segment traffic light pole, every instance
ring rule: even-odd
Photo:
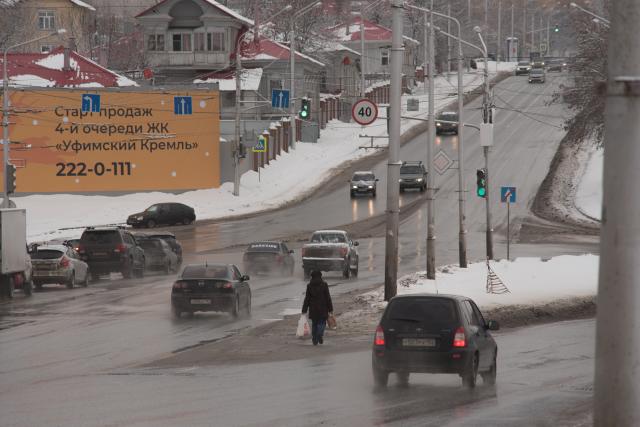
[[[427,230],[426,254],[427,258],[426,267],[427,279],[435,280],[435,243],[436,239],[435,232],[435,189],[434,176],[432,168],[433,162],[433,148],[435,141],[435,84],[434,80],[435,44],[435,37],[433,25],[433,13],[429,12],[429,52],[428,75],[429,84],[428,107],[428,121],[427,162]],[[433,11],[433,0],[431,0],[430,11]]]
[[[640,144],[640,75],[638,67],[640,63],[640,46],[635,26],[640,19],[640,3],[636,0],[617,0],[609,5],[611,21],[609,37],[608,66],[606,89],[602,218],[597,306],[594,409],[593,426],[640,426],[640,345],[640,304],[638,256],[640,252],[640,223],[636,214],[640,209],[640,193],[629,188],[629,183],[637,183],[640,179]]]

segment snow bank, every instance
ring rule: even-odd
[[[587,216],[600,220],[601,216],[603,191],[603,175],[604,153],[603,149],[597,149],[592,152],[585,169],[584,174],[579,184],[575,200],[576,207]]]
[[[514,261],[503,260],[491,263],[491,267],[511,293],[501,294],[486,294],[487,268],[485,263],[472,263],[466,270],[455,266],[448,266],[438,269],[435,280],[427,280],[425,272],[419,272],[404,276],[398,280],[398,294],[434,293],[463,295],[472,298],[482,309],[492,309],[500,306],[526,304],[538,304],[577,297],[593,296],[597,294],[599,257],[591,254],[579,256],[560,256],[546,260],[538,258],[519,258]],[[386,303],[384,299],[384,287],[362,295],[361,298],[375,307],[383,307]]]

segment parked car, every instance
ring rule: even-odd
[[[44,284],[63,284],[70,289],[79,284],[86,287],[91,279],[91,274],[87,263],[81,260],[79,254],[71,247],[64,245],[46,245],[44,246],[38,246],[30,255],[33,271],[33,281],[36,289],[41,290]]]
[[[268,273],[277,272],[283,275],[293,275],[295,266],[295,261],[293,255],[294,251],[289,249],[284,242],[272,241],[252,242],[247,248],[243,256],[243,267],[245,272],[250,275],[256,273],[263,272]]]
[[[124,278],[129,278],[133,275],[143,278],[145,271],[145,259],[144,250],[140,247],[131,233],[122,227],[108,227],[100,228],[88,227],[82,234],[78,251],[82,260],[89,264],[92,280],[97,280],[100,276],[115,272],[120,272]]]
[[[528,82],[531,83],[537,82],[540,83],[544,83],[545,81],[545,73],[543,69],[537,68],[535,68],[530,71],[529,76]]]
[[[458,112],[444,111],[438,114],[436,118],[436,134],[438,135],[447,132],[458,134]],[[449,123],[451,122],[457,122],[455,123]]]
[[[389,302],[376,329],[372,352],[372,364],[374,381],[377,386],[387,386],[389,373],[394,372],[401,383],[408,383],[410,373],[443,373],[458,374],[462,379],[463,386],[475,388],[477,375],[481,375],[485,384],[492,385],[496,383],[498,347],[489,331],[498,330],[500,325],[494,321],[485,322],[481,312],[473,301],[463,296],[428,294],[413,294],[393,297]]]
[[[171,225],[182,224],[187,225],[192,223],[196,218],[194,209],[186,205],[179,203],[160,203],[151,206],[142,212],[130,215],[127,220],[127,224],[136,227],[143,227],[152,228],[158,225]]]
[[[178,260],[178,267],[182,264],[183,258],[183,253],[182,246],[173,233],[164,231],[159,231],[155,232],[138,232],[133,234],[137,241],[146,238],[157,238],[161,239],[167,243],[171,248],[176,255]]]
[[[161,271],[168,275],[178,270],[178,257],[168,244],[164,240],[157,238],[145,238],[141,239],[136,239],[144,251],[146,263],[145,268],[148,270],[152,270]]]
[[[519,61],[516,67],[515,74],[516,76],[524,74],[528,74],[530,69],[531,69],[531,62],[529,61]]]
[[[369,194],[376,198],[377,187],[377,183],[380,179],[377,179],[372,171],[356,171],[352,176],[350,183],[350,194],[351,198],[355,198],[359,194]]]
[[[352,240],[346,231],[340,230],[320,230],[313,233],[310,239],[309,243],[304,244],[302,250],[302,260],[304,276],[305,279],[309,278],[312,270],[329,271],[341,271],[344,278],[357,277],[359,269],[359,255],[357,250],[358,242]]]
[[[232,264],[203,264],[186,265],[178,279],[172,286],[171,305],[174,316],[179,318],[185,312],[191,314],[198,311],[228,311],[236,318],[243,310],[248,315],[251,311],[251,291],[249,283],[249,276],[241,274],[238,268]]]
[[[410,188],[416,188],[423,192],[425,191],[427,185],[426,180],[427,172],[422,162],[423,161],[404,161],[401,166],[400,171],[400,178],[399,180],[400,192],[404,192],[405,189]]]

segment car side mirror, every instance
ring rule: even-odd
[[[359,246],[359,242],[358,241],[354,241],[356,242],[353,242],[354,247],[355,246]]]
[[[380,179],[376,178],[375,181],[378,182],[379,180]]]
[[[249,281],[250,279],[251,278],[247,275],[243,275],[242,277],[241,275],[241,281]]]
[[[486,325],[486,328],[493,331],[496,331],[500,329],[499,323],[498,322],[493,320],[489,320]]]

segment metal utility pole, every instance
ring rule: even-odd
[[[501,0],[498,0],[498,19],[497,40],[497,51],[496,58],[497,62],[500,62],[501,58],[501,40],[502,36],[501,29],[501,23],[502,13],[501,4]]]
[[[458,41],[458,55],[457,64],[458,86],[458,127],[459,131],[458,138],[458,179],[459,209],[459,261],[460,267],[467,268],[467,262],[466,227],[465,223],[466,219],[465,209],[466,195],[466,186],[464,176],[464,158],[463,117],[464,109],[463,64],[464,59],[462,47],[463,42],[471,46],[476,47],[465,42],[461,38],[461,24],[456,18],[433,11],[433,15],[445,18],[456,23],[458,36],[456,37],[447,32],[444,32],[429,23],[429,28],[440,31],[448,37]],[[407,5],[407,7],[427,13],[431,10],[410,5]]]
[[[535,12],[533,12],[531,18],[531,51],[537,51],[535,41],[535,34],[534,30],[535,26]]]
[[[489,0],[485,0],[484,9],[484,22],[485,28],[488,24],[488,6]]]
[[[363,100],[366,96],[365,69],[365,43],[364,20],[364,9],[361,2],[360,21],[360,36],[361,58],[360,62],[361,74],[361,97]]]
[[[640,252],[640,223],[636,214],[640,209],[640,193],[632,190],[622,191],[640,180],[640,144],[640,71],[640,48],[636,27],[640,19],[640,3],[636,0],[617,0],[610,4],[611,23],[610,27],[607,94],[605,112],[605,129],[604,186],[600,248],[598,303],[596,333],[594,416],[593,426],[598,427],[640,425],[640,336],[640,293],[637,288],[640,278],[638,259]]]
[[[239,163],[241,140],[241,131],[240,127],[241,111],[240,112],[241,104],[241,80],[242,74],[241,55],[240,48],[241,42],[244,37],[240,36],[237,43],[236,50],[236,71],[235,76],[236,80],[235,97],[236,101],[235,110],[235,140],[233,152],[234,174],[234,181],[233,196],[239,196],[240,178],[239,167]]]
[[[424,23],[423,42],[424,52],[423,75],[423,93],[427,93],[428,71],[427,66],[428,68],[429,56],[429,46],[428,23],[428,16],[426,11],[423,15]]]
[[[511,7],[511,28],[510,35],[513,39],[514,35],[514,5],[512,2]]]
[[[469,0],[467,1],[468,5],[467,4],[468,17],[467,17],[469,24],[471,21],[471,0]]]
[[[526,41],[527,39],[526,34],[527,12],[527,0],[523,0],[523,18],[522,39],[522,45],[521,52],[523,53],[523,57],[526,49]]]
[[[435,212],[434,205],[435,199],[433,166],[433,146],[435,143],[435,92],[434,69],[435,55],[435,34],[433,26],[433,12],[429,13],[429,67],[428,72],[430,87],[429,85],[428,108],[428,130],[427,153],[427,217],[428,221],[427,226],[427,245],[426,249],[427,261],[427,279],[435,279]],[[431,0],[430,5],[430,10],[433,11],[433,1]]]
[[[450,38],[447,37],[447,78],[449,78],[449,74],[451,73],[451,42]],[[451,6],[450,1],[447,6],[447,16],[451,16]],[[447,20],[447,32],[451,33],[450,24],[451,24],[450,20]]]
[[[385,302],[397,294],[398,253],[399,211],[399,181],[401,164],[399,158],[400,151],[401,115],[402,68],[404,53],[403,38],[403,27],[404,9],[402,0],[392,0],[392,33],[391,64],[391,89],[390,103],[391,109],[390,120],[388,169],[387,180],[387,198],[385,248]]]
[[[550,13],[547,17],[546,37],[547,47],[547,51],[548,55],[551,55],[550,33],[550,21],[551,15]]]
[[[291,140],[290,142],[291,148],[295,149],[297,132],[296,129],[295,104],[295,13],[291,20],[290,52],[290,84],[289,105]]]
[[[486,181],[486,187],[487,189],[485,197],[486,207],[486,247],[487,259],[491,260],[494,258],[493,253],[493,240],[492,236],[493,232],[492,225],[490,197],[491,191],[491,187],[489,161],[489,147],[484,145],[483,149],[485,161]],[[483,49],[485,65],[484,72],[484,86],[485,88],[483,96],[483,123],[487,124],[493,122],[490,100],[490,88],[488,76],[488,57],[487,48],[481,33],[481,29],[478,27],[473,28],[477,33],[482,45]]]

